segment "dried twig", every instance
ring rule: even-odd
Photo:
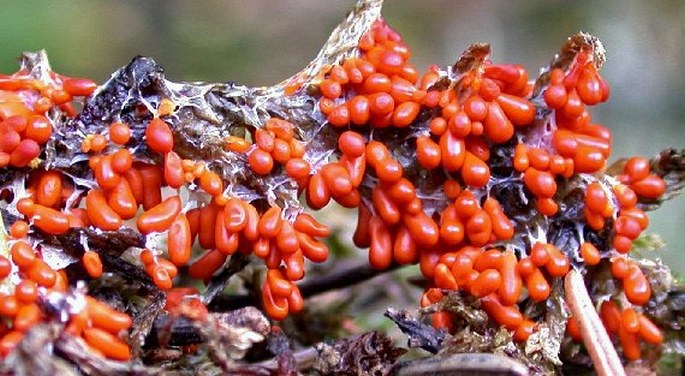
[[[486,353],[463,353],[443,356],[438,356],[415,360],[401,365],[396,368],[395,375],[400,376],[439,375],[465,376],[472,375],[479,375],[486,376],[490,375],[507,376],[525,376],[529,375],[528,369],[520,363],[512,359],[503,356]]]
[[[570,307],[574,317],[578,322],[582,338],[596,371],[599,376],[619,375],[625,375],[625,371],[614,347],[591,301],[583,279],[579,272],[571,270],[565,278],[565,293],[567,302]]]
[[[311,368],[316,360],[319,356],[319,353],[315,347],[308,347],[292,354],[297,368],[300,369],[304,369]],[[267,369],[271,371],[276,371],[279,367],[277,358],[273,358],[256,364],[258,366]]]
[[[210,303],[223,291],[231,277],[242,270],[249,262],[249,258],[239,253],[232,256],[228,262],[228,266],[216,276],[212,278],[207,288],[203,294],[203,303],[208,304]]]

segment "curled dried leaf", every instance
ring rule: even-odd
[[[408,336],[408,344],[410,348],[414,348],[419,347],[434,354],[439,351],[446,336],[446,333],[431,326],[420,322],[415,318],[406,310],[399,310],[392,308],[388,308],[384,315],[391,319],[399,327],[402,332]]]
[[[212,357],[219,359],[225,364],[230,364],[234,360],[242,359],[247,351],[251,348],[253,344],[264,341],[270,330],[270,326],[267,319],[259,310],[254,307],[246,307],[241,309],[225,313],[217,314],[210,314],[205,321],[196,323],[197,327],[204,338],[206,338]]]

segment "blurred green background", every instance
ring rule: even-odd
[[[355,1],[289,0],[213,1],[151,0],[142,1],[66,0],[62,1],[3,0],[0,26],[0,73],[11,73],[17,69],[16,59],[22,51],[46,48],[55,71],[69,75],[89,77],[101,82],[136,55],[151,56],[159,62],[172,80],[231,81],[252,85],[266,85],[278,82],[296,72],[314,57],[330,32],[352,6]],[[612,86],[612,100],[594,111],[594,118],[614,129],[614,156],[652,155],[665,146],[685,147],[685,68],[685,2],[677,0],[661,1],[514,1],[386,0],[383,13],[388,22],[401,33],[414,52],[413,61],[422,71],[431,63],[449,65],[471,42],[484,41],[493,44],[493,61],[525,64],[534,76],[539,66],[545,65],[567,36],[580,30],[596,34],[604,43],[609,57],[603,73]],[[660,254],[676,271],[685,272],[685,234],[681,221],[685,212],[685,198],[679,198],[654,213],[649,231],[661,234],[669,248]]]

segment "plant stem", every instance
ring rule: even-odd
[[[583,341],[591,359],[597,375],[602,376],[614,375],[619,376],[625,375],[625,371],[614,347],[593,305],[588,293],[583,277],[576,270],[572,270],[565,276],[565,292],[567,303],[570,306],[573,316],[578,322]]]

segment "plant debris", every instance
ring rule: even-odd
[[[351,375],[390,375],[394,364],[397,360],[406,350],[394,346],[389,338],[377,331],[372,331],[352,338],[336,340],[330,343],[324,343],[317,346],[319,355],[313,368],[322,374]]]
[[[668,148],[652,159],[633,157],[604,169],[611,149],[611,130],[592,121],[589,107],[609,100],[610,88],[598,72],[607,58],[599,39],[583,32],[571,36],[533,82],[524,66],[492,63],[488,43],[474,43],[449,67],[432,66],[423,76],[409,61],[410,49],[381,17],[382,0],[360,0],[310,64],[294,76],[274,86],[253,88],[235,83],[172,83],[154,60],[138,55],[103,84],[53,73],[44,51],[23,53],[19,72],[0,76],[0,328],[0,373],[117,375],[188,374],[295,375],[305,372],[346,375],[492,374],[531,375],[595,370],[601,375],[629,372],[651,372],[665,355],[682,362],[685,292],[666,266],[629,251],[659,248],[657,238],[645,234],[647,213],[679,194],[685,184],[685,151]],[[420,320],[405,310],[388,309],[385,314],[408,336],[408,344],[435,355],[411,361],[399,360],[406,352],[383,333],[346,327],[344,301],[309,310],[314,295],[351,286],[407,264],[418,264],[421,274]],[[325,207],[332,200],[359,213],[353,242],[368,251],[369,265],[339,265],[328,274],[302,281],[309,264],[326,262],[331,252],[323,241],[332,230],[304,210]],[[408,292],[372,290],[365,303]],[[362,333],[322,342],[332,331]],[[299,314],[284,330],[273,323]],[[267,265],[262,274],[253,259]]]

